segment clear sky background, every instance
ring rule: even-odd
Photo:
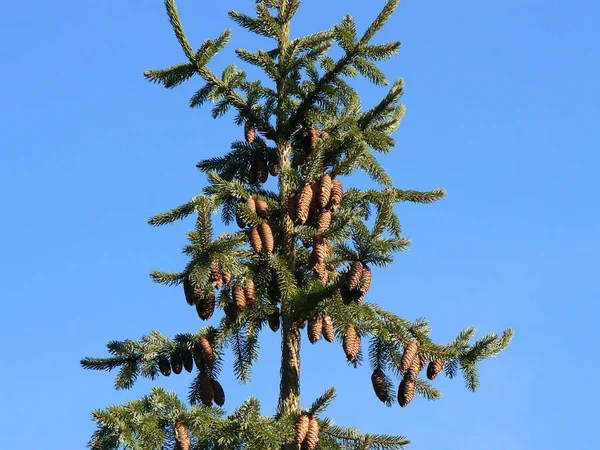
[[[465,325],[477,325],[480,335],[513,326],[517,336],[508,351],[481,365],[482,388],[475,394],[466,391],[460,379],[435,381],[445,394],[437,404],[418,398],[407,408],[384,408],[372,392],[368,365],[354,371],[347,364],[339,344],[303,345],[302,399],[306,405],[334,383],[339,397],[327,412],[341,425],[356,425],[366,431],[406,434],[413,441],[412,450],[468,450],[597,449],[599,291],[597,273],[600,168],[598,119],[600,115],[598,3],[590,0],[404,1],[377,41],[402,40],[401,54],[384,67],[390,78],[405,77],[407,115],[397,135],[398,148],[383,160],[399,188],[427,190],[444,186],[449,196],[435,205],[398,205],[405,232],[414,245],[388,270],[376,270],[369,298],[407,318],[430,318],[436,341],[449,342]],[[154,230],[145,223],[149,216],[183,203],[200,191],[206,180],[194,167],[199,159],[227,151],[230,142],[243,136],[230,119],[212,121],[208,110],[189,110],[187,99],[200,85],[199,78],[172,92],[143,81],[143,69],[164,67],[184,60],[159,0],[24,1],[3,3],[0,19],[0,191],[2,211],[0,226],[0,340],[3,344],[3,368],[0,372],[0,433],[3,449],[82,449],[93,430],[89,410],[139,397],[157,383],[186,396],[190,375],[140,382],[130,391],[114,392],[112,373],[83,371],[78,365],[82,356],[104,356],[108,340],[137,338],[155,328],[168,335],[195,331],[201,324],[179,289],[154,285],[147,275],[152,269],[179,270],[185,262],[180,250],[192,221]],[[218,71],[230,60],[234,48],[266,46],[227,20],[227,9],[252,10],[252,0],[215,1],[179,0],[182,17],[193,46],[231,26],[235,35],[231,45],[211,66]],[[278,381],[278,337],[266,330],[262,354],[250,385],[242,386],[230,376],[231,358],[227,359],[222,379],[230,411],[251,395],[261,398],[265,414],[275,409]],[[385,1],[306,1],[292,30],[295,36],[329,27],[350,11],[363,31]],[[365,106],[375,103],[384,92],[360,80]]]

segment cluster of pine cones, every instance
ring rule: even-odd
[[[171,372],[179,375],[184,367],[187,372],[191,372],[195,363],[200,373],[199,386],[200,394],[200,398],[203,404],[207,406],[212,406],[213,402],[219,406],[223,406],[225,402],[225,396],[224,391],[221,385],[211,374],[213,368],[217,359],[209,340],[205,337],[200,337],[191,350],[186,346],[178,347],[168,358],[164,355],[160,355],[157,359],[158,368],[163,376],[170,376]]]
[[[345,304],[349,304],[355,302],[361,304],[371,285],[372,279],[372,272],[368,265],[360,261],[355,261],[350,267],[349,271],[341,275],[340,280],[340,293]]]
[[[320,430],[318,422],[314,416],[307,414],[301,414],[296,422],[295,431],[295,441],[298,447],[304,450],[314,450],[319,442],[319,436]]]
[[[398,402],[401,407],[405,407],[413,400],[416,389],[416,382],[419,374],[427,364],[427,378],[431,380],[435,379],[443,369],[445,362],[441,360],[428,361],[428,358],[418,352],[418,345],[416,341],[412,341],[405,348],[400,364],[400,370],[404,375],[398,389]],[[374,391],[376,395],[382,402],[386,402],[390,399],[390,395],[383,371],[378,367],[373,373],[371,378]]]
[[[252,249],[257,253],[265,252],[269,254],[273,254],[275,242],[273,232],[273,231],[268,221],[272,218],[267,202],[260,199],[254,199],[251,195],[246,201],[246,205],[252,212],[257,214],[263,220],[258,227],[251,227],[248,231],[248,236]],[[245,228],[247,224],[245,223],[238,210],[236,216],[236,222],[240,228]]]
[[[280,172],[280,167],[274,155],[269,158],[263,155],[255,156],[251,169],[251,173],[253,178],[263,184],[267,182],[269,174],[272,176],[277,176]],[[251,121],[246,121],[244,131],[245,139],[248,144],[253,144],[256,139],[257,134],[255,126]]]

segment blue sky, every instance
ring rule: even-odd
[[[399,39],[403,44],[400,55],[383,66],[390,78],[405,78],[407,115],[397,135],[398,148],[383,160],[399,187],[409,189],[447,188],[449,197],[434,205],[399,205],[404,230],[414,245],[387,270],[376,270],[370,298],[406,318],[430,318],[436,340],[447,343],[464,325],[477,325],[480,335],[513,326],[517,337],[508,351],[481,366],[483,385],[475,395],[467,391],[460,380],[438,380],[445,397],[435,404],[418,398],[407,409],[382,407],[371,391],[369,368],[349,369],[338,344],[303,345],[303,402],[308,403],[333,383],[338,386],[338,398],[328,411],[338,424],[355,425],[369,431],[404,434],[413,440],[412,449],[482,450],[597,449],[595,424],[599,391],[593,377],[598,371],[596,323],[600,318],[597,271],[600,170],[598,119],[600,113],[598,3],[590,1],[508,0],[502,2],[406,0],[377,40]],[[0,297],[3,301],[0,329],[5,369],[0,373],[0,432],[5,448],[46,450],[83,448],[93,429],[89,410],[144,395],[154,383],[143,381],[127,392],[112,390],[113,374],[83,371],[79,366],[81,356],[102,356],[110,339],[137,338],[155,328],[169,335],[196,330],[201,324],[178,289],[154,285],[147,275],[153,268],[178,270],[185,262],[180,250],[191,221],[156,230],[146,225],[147,217],[177,205],[199,192],[206,180],[194,167],[199,159],[226,151],[230,141],[242,136],[229,119],[212,121],[207,110],[188,110],[186,101],[200,82],[196,80],[173,92],[145,82],[141,72],[184,60],[166,19],[161,1],[9,1],[0,16],[1,100],[0,107],[0,192],[4,218],[0,225]],[[251,38],[226,19],[227,9],[251,10],[252,1],[206,2],[179,0],[183,20],[194,46],[230,26],[235,34],[231,46],[213,62],[217,70],[230,60],[234,48],[265,46],[264,41]],[[250,385],[242,386],[225,370],[221,380],[228,394],[227,407],[232,409],[250,395],[261,397],[266,414],[275,407],[278,381],[277,336],[265,332],[262,356]],[[297,35],[320,30],[352,12],[362,30],[384,1],[306,1],[292,32]],[[189,375],[159,380],[160,384],[186,395]],[[365,105],[375,102],[384,92],[360,81]]]

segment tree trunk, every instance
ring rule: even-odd
[[[291,321],[288,315],[283,315],[282,338],[282,349],[281,372],[280,393],[278,409],[280,413],[286,413],[298,410],[300,407],[300,353],[300,334],[298,324]]]

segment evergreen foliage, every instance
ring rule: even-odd
[[[174,0],[165,0],[167,15],[187,60],[164,69],[145,71],[146,79],[170,89],[198,76],[203,84],[189,102],[194,109],[210,101],[215,119],[234,111],[236,124],[244,127],[244,140],[235,140],[228,153],[200,161],[197,167],[207,175],[208,186],[187,203],[151,218],[148,223],[157,227],[195,215],[196,223],[183,250],[190,260],[180,272],[153,271],[151,277],[158,283],[183,286],[186,301],[206,320],[221,309],[225,314],[195,333],[180,334],[170,338],[154,331],[138,340],[114,341],[108,344],[109,357],[82,359],[84,369],[117,370],[115,389],[130,389],[139,377],[154,379],[196,369],[186,405],[174,394],[157,387],[142,399],[91,413],[98,427],[88,446],[94,449],[278,449],[282,448],[357,449],[400,449],[409,443],[403,436],[362,434],[356,429],[337,426],[322,414],[335,395],[332,388],[305,410],[300,405],[300,332],[308,320],[312,343],[318,340],[326,323],[326,340],[332,340],[331,326],[352,367],[368,361],[373,371],[372,382],[376,395],[386,406],[409,404],[413,393],[428,400],[438,400],[442,393],[418,374],[429,363],[427,374],[431,380],[443,370],[450,379],[461,373],[468,389],[475,391],[479,385],[478,362],[494,356],[507,347],[514,333],[509,329],[500,335],[493,333],[475,340],[475,328],[467,327],[450,344],[438,344],[430,338],[431,328],[426,320],[409,321],[366,299],[372,279],[370,266],[387,267],[394,261],[394,255],[409,247],[394,206],[401,202],[432,203],[447,195],[441,188],[426,192],[397,189],[376,156],[395,148],[394,134],[406,111],[400,101],[404,85],[401,79],[392,82],[387,93],[375,107],[363,109],[359,94],[348,81],[360,75],[380,87],[391,84],[377,64],[397,54],[400,42],[378,44],[371,41],[397,8],[399,0],[387,0],[383,9],[364,33],[360,34],[350,14],[329,30],[290,40],[290,23],[300,5],[300,0],[257,0],[255,16],[232,10],[228,15],[239,26],[274,41],[269,50],[236,49],[239,59],[264,71],[265,80],[248,80],[245,72],[232,63],[219,76],[208,68],[211,59],[226,46],[232,33],[228,30],[194,50],[186,36]],[[219,380],[225,348],[232,352],[234,373],[241,382],[247,382],[260,351],[260,334],[266,326],[282,334],[281,384],[278,412],[272,417],[261,415],[259,401],[251,398],[228,416],[218,406],[226,400]],[[341,186],[345,176],[364,171],[380,188],[367,190]],[[236,223],[240,229],[214,236],[212,221],[216,212],[227,226]],[[264,184],[269,175],[277,177],[277,191],[267,190]],[[328,54],[334,44],[342,51],[337,61]]]

